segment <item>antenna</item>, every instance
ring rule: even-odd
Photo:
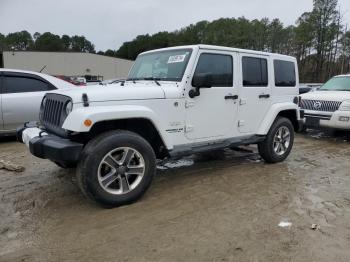
[[[48,66],[46,65],[43,67],[42,68],[39,72],[40,73]]]

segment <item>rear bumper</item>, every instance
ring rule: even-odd
[[[73,141],[50,134],[44,133],[44,131],[36,127],[27,127],[23,126],[18,128],[16,134],[19,141],[26,144],[29,148],[31,154],[39,158],[48,159],[52,161],[59,162],[67,162],[74,163],[78,162],[81,152],[83,149],[83,144],[78,143]],[[30,137],[29,131],[27,135],[26,131],[29,128],[40,133],[43,133],[36,136]],[[29,141],[24,141],[24,139],[27,140]]]

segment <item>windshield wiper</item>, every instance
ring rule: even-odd
[[[162,86],[161,85],[158,81],[162,80],[161,79],[161,78],[147,77],[143,77],[145,78],[140,78],[140,80],[149,80],[154,81],[158,86]]]
[[[158,81],[163,80],[160,78],[148,77],[145,77],[141,78],[129,78],[125,80],[128,81],[133,81],[134,84],[136,82],[134,81],[141,80],[149,80],[154,81],[158,86],[162,86],[161,85]]]

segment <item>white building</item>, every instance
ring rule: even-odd
[[[38,71],[42,70],[42,73],[53,75],[76,76],[92,76],[92,78],[98,77],[99,80],[103,80],[117,78],[125,78],[127,75],[133,63],[133,61],[111,57],[95,54],[75,52],[48,52],[26,51],[3,51],[3,67],[6,68],[18,69],[34,71]]]

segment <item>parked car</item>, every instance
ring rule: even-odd
[[[0,135],[14,135],[17,127],[28,121],[37,120],[39,119],[39,114],[40,106],[43,96],[49,91],[59,89],[66,89],[75,86],[51,76],[34,72],[10,69],[2,69],[1,67],[0,72]]]
[[[83,79],[82,81],[78,81],[77,79],[67,76],[61,75],[55,75],[55,77],[65,81],[72,84],[76,86],[85,86],[87,85],[86,83],[86,79],[84,83]]]
[[[17,137],[28,145],[32,154],[38,157],[52,160],[62,166],[73,166],[77,164],[77,181],[84,194],[104,205],[117,206],[130,203],[140,198],[150,185],[156,170],[156,159],[181,156],[249,144],[258,144],[259,153],[266,162],[273,163],[280,162],[287,158],[292,148],[294,139],[294,130],[298,128],[299,113],[298,106],[298,71],[296,59],[288,56],[216,46],[197,45],[162,49],[146,52],[139,55],[126,81],[120,84],[124,88],[114,88],[118,84],[106,86],[101,93],[101,87],[89,87],[82,89],[56,91],[46,95],[42,102],[41,111],[41,124],[45,129],[46,135],[38,136],[44,130],[35,125],[18,129]]]
[[[109,84],[113,84],[120,83],[125,81],[125,79],[121,78],[117,78],[115,79],[108,79],[101,82],[100,84],[105,85]]]
[[[350,75],[340,75],[334,77],[324,84],[319,90],[301,95],[300,98],[300,107],[302,111],[302,122],[304,129],[309,128],[326,128],[350,130]]]
[[[300,84],[299,87],[299,94],[309,93],[307,92],[309,92],[318,90],[322,85],[323,84]]]

